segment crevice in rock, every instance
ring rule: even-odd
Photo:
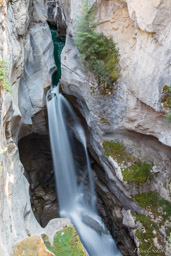
[[[59,217],[55,185],[55,180],[51,153],[49,137],[48,135],[40,135],[36,133],[27,136],[21,139],[18,144],[20,156],[21,161],[24,166],[25,170],[25,174],[30,184],[30,198],[33,211],[36,218],[41,225],[41,226],[45,227],[51,219]]]
[[[130,235],[129,230],[123,225],[122,220],[122,206],[118,199],[115,197],[113,193],[109,190],[105,180],[105,173],[103,169],[91,155],[92,163],[92,169],[94,170],[95,174],[96,193],[97,195],[97,204],[98,210],[104,222],[108,229],[111,233],[117,244],[124,256],[134,256],[138,254],[134,253],[136,247],[134,242]]]

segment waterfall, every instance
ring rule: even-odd
[[[56,180],[56,186],[59,205],[60,216],[63,217],[69,218],[75,227],[80,236],[82,242],[90,256],[121,256],[120,252],[116,246],[114,241],[99,216],[96,207],[96,200],[93,176],[87,150],[85,134],[83,129],[74,111],[69,103],[59,91],[59,86],[50,89],[47,95],[47,103],[49,126],[50,137],[53,161]],[[83,166],[80,166],[76,160],[75,151],[82,158]],[[75,135],[79,143],[79,147],[75,142]]]

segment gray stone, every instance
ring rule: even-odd
[[[87,215],[88,216],[83,216],[82,219],[83,222],[90,227],[98,232],[103,233],[108,233],[108,231],[102,226],[101,225],[98,221]]]

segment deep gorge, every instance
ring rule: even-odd
[[[171,208],[171,128],[168,117],[170,112],[169,102],[170,96],[170,55],[171,31],[169,26],[171,14],[171,4],[169,0],[161,0],[159,4],[148,0],[138,1],[132,0],[96,1],[97,9],[97,17],[100,22],[96,29],[95,33],[102,33],[113,40],[119,50],[119,69],[120,75],[112,88],[99,86],[92,72],[84,69],[84,64],[80,62],[78,49],[73,43],[77,22],[77,18],[81,13],[81,1],[75,1],[57,0],[45,2],[40,0],[12,1],[1,0],[0,6],[0,72],[6,72],[4,82],[8,82],[13,92],[12,96],[3,86],[2,76],[0,80],[0,191],[0,251],[2,256],[28,256],[29,254],[41,256],[57,256],[60,250],[62,256],[68,256],[72,249],[72,244],[79,245],[75,249],[77,254],[86,255],[79,240],[72,240],[71,245],[67,242],[68,247],[62,246],[66,241],[67,237],[78,237],[69,220],[59,218],[59,203],[57,199],[51,149],[50,147],[46,97],[52,81],[56,84],[60,79],[60,91],[71,104],[85,130],[87,147],[95,182],[98,212],[124,256],[132,255],[145,256],[149,253],[161,256],[170,256],[170,246],[171,228],[170,224]],[[77,163],[77,183],[82,184],[82,176],[85,171],[85,160],[83,156],[83,151],[78,134],[74,131],[72,118],[68,115],[66,119],[67,128],[76,144],[76,150],[72,152]],[[88,176],[84,176],[84,185],[89,192]],[[58,237],[62,238],[62,245],[60,249],[52,241],[59,243]],[[94,0],[89,0],[90,8],[94,6]],[[93,225],[92,220],[85,218],[84,221],[89,222]],[[58,33],[58,43],[56,39],[56,29]],[[88,192],[87,197],[89,202],[91,197]],[[61,62],[58,61],[61,52]],[[59,49],[55,46],[59,43]],[[100,228],[95,225],[95,229]]]
[[[33,213],[42,227],[46,226],[50,220],[59,217],[58,204],[56,194],[55,181],[52,158],[49,139],[48,124],[45,124],[47,130],[45,135],[41,135],[41,126],[39,131],[37,128],[37,133],[26,136],[19,141],[19,149],[21,162],[23,163],[25,170],[25,175],[30,185],[30,196]],[[107,189],[107,184],[104,183],[104,170],[90,154],[91,160],[92,168],[96,174],[96,183],[97,205],[100,214],[115,240],[125,255],[131,254],[135,249],[135,245],[126,228],[122,225],[121,206],[118,200],[109,192],[109,196],[106,197],[103,193],[103,189]],[[60,38],[57,37],[57,30],[54,25],[50,25],[52,36],[54,43],[54,56],[58,71],[55,71],[51,83],[56,84],[59,82],[61,75],[60,53],[64,45],[64,37]],[[77,164],[77,170],[82,174],[85,165],[84,160],[81,156],[83,155],[82,146],[78,139],[75,136],[74,142],[77,144],[76,149],[73,154]],[[72,97],[68,97],[68,99],[74,107],[85,128],[88,137],[88,128],[84,119],[80,112],[75,99]],[[68,125],[72,130],[72,119],[68,116],[67,121]],[[113,204],[116,209],[114,214],[112,212]],[[81,179],[81,177],[78,172],[78,179]],[[85,180],[86,184],[89,180]],[[47,116],[45,121],[47,122]],[[127,243],[124,243],[126,239]],[[112,205],[110,202],[112,200]]]

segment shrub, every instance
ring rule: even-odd
[[[74,44],[77,46],[80,53],[80,59],[84,64],[85,68],[89,71],[93,72],[94,75],[99,85],[104,84],[102,85],[110,86],[117,80],[119,76],[118,61],[118,56],[119,56],[117,48],[116,50],[116,45],[111,38],[107,38],[103,33],[95,33],[96,27],[100,24],[95,17],[97,9],[97,5],[96,5],[90,9],[89,6],[89,2],[90,1],[86,0],[82,9],[82,16],[78,18],[77,23],[75,35],[76,35],[73,39]]]
[[[12,88],[8,80],[7,79],[7,70],[6,72],[7,63],[3,61],[0,61],[0,92],[2,89],[6,89],[5,90],[10,92],[12,95]]]

